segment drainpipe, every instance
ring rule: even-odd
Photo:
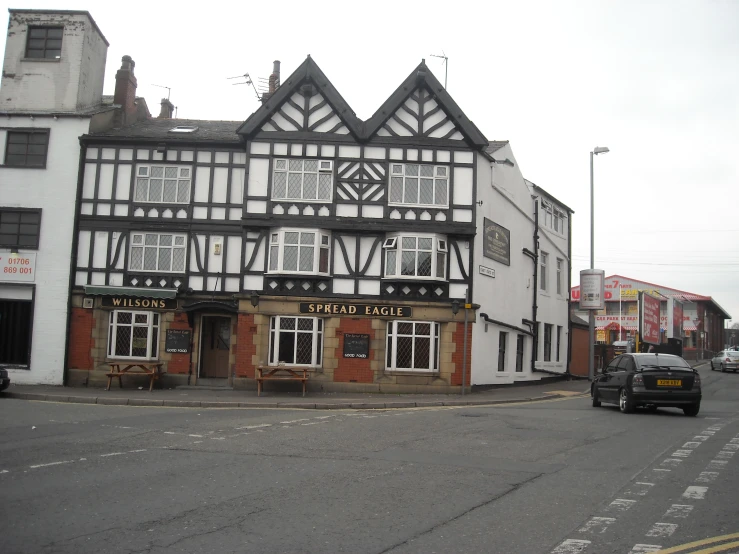
[[[532,321],[534,322],[533,337],[534,344],[532,351],[531,368],[532,374],[535,370],[535,362],[538,355],[538,338],[539,326],[537,318],[538,302],[538,268],[539,246],[539,217],[538,213],[539,201],[538,197],[534,197],[534,221],[533,248],[534,246],[533,255],[534,268],[533,277],[533,292]]]

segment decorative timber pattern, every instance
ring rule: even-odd
[[[387,167],[385,163],[365,161],[348,161],[340,164],[337,170],[337,190],[338,200],[344,200],[353,202],[374,203],[379,203],[385,196],[387,176]]]
[[[448,116],[440,104],[436,102],[436,97],[424,88],[418,88],[408,97],[398,110],[393,113],[377,132],[378,136],[401,137],[435,138],[453,140],[464,140],[463,135]]]
[[[300,93],[296,92],[281,105],[277,111],[262,127],[262,131],[269,132],[297,132],[301,131],[333,134],[349,134],[349,130],[343,121],[334,111],[330,104],[321,94],[316,92],[314,87],[309,84],[302,87]]]

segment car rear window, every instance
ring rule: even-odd
[[[638,364],[641,369],[648,368],[661,367],[679,370],[692,371],[692,367],[683,359],[678,357],[672,357],[656,355],[654,356],[639,356],[638,360]]]
[[[739,358],[739,351],[730,351],[726,352],[726,355],[731,358]]]

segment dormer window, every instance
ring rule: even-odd
[[[26,58],[41,59],[61,59],[61,54],[62,42],[64,27],[40,27],[30,26],[28,30],[28,36],[26,48]]]

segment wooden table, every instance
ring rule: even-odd
[[[132,373],[145,374],[150,377],[150,393],[153,389],[154,381],[159,379],[163,373],[162,368],[164,364],[160,362],[109,362],[110,370],[107,374],[108,380],[106,390],[110,390],[111,382],[114,377],[118,378],[120,389],[122,386],[121,377],[133,369]]]
[[[302,382],[303,396],[305,396],[306,389],[306,385],[308,378],[308,368],[285,366],[258,366],[256,369],[256,378],[258,389],[258,396],[260,396],[263,386],[263,382],[267,380],[293,380]]]

